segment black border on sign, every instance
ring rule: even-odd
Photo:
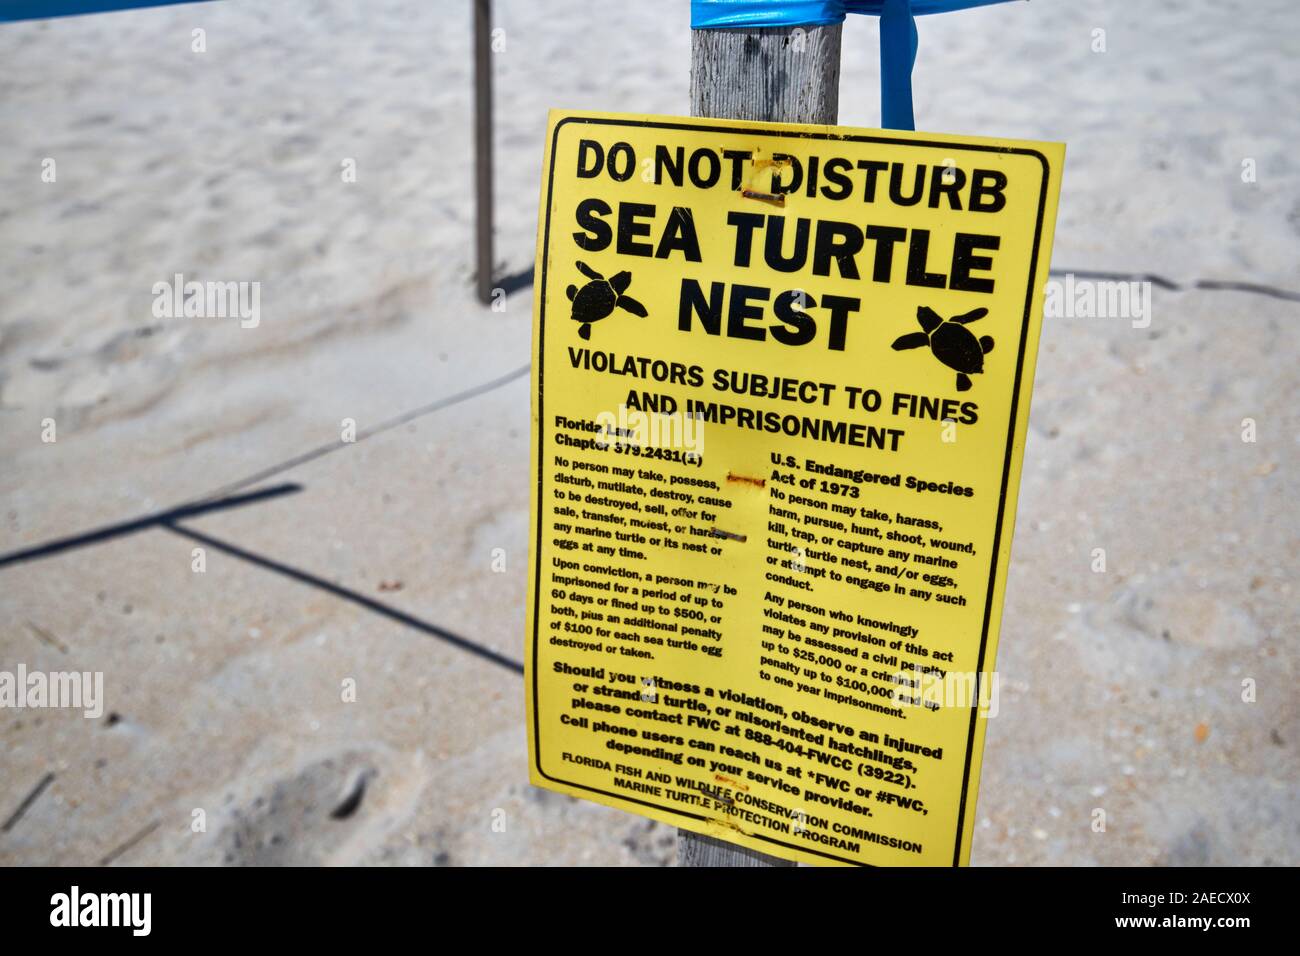
[[[554,777],[542,770],[537,676],[540,596],[544,470],[543,454],[545,419],[543,411],[544,348],[546,287],[556,149],[560,130],[569,123],[721,133],[941,148],[1034,156],[1042,163],[1043,173],[1029,271],[1029,279],[1014,377],[1002,478],[974,688],[974,702],[979,701],[980,681],[985,659],[1010,474],[1018,403],[1051,166],[1043,154],[1035,149],[898,138],[886,136],[836,134],[787,129],[757,129],[746,126],[712,126],[701,123],[678,123],[609,119],[576,116],[563,118],[554,126],[550,148],[550,167],[547,174],[538,321],[537,406],[538,422],[538,465],[536,567],[534,590],[532,669],[535,767],[540,775],[553,782],[680,816],[708,821],[701,815]],[[959,865],[978,711],[978,703],[972,703],[957,821],[953,866]],[[865,865],[861,861],[756,834],[747,835],[775,845],[853,865]]]

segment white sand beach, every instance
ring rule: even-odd
[[[472,34],[469,3],[226,0],[0,27],[0,669],[104,672],[104,712],[0,709],[0,864],[672,864],[675,830],[528,785],[522,678],[527,521],[531,287],[510,294],[501,312],[479,305],[473,291]],[[1047,0],[924,18],[914,82],[918,129],[1067,143],[1053,270],[1157,277],[1146,327],[1124,318],[1048,317],[1044,322],[1000,650],[1001,708],[989,725],[974,864],[1300,864],[1300,517],[1300,111],[1300,8],[1288,0]],[[505,47],[495,55],[498,276],[520,275],[533,263],[543,132],[549,107],[674,114],[687,113],[690,48],[688,3],[496,2]],[[153,287],[180,274],[197,281],[260,282],[260,321],[155,316]],[[876,23],[857,16],[844,29],[841,124],[879,125]],[[291,484],[284,494],[3,563],[3,557],[215,496]],[[368,438],[367,431],[416,409],[425,412]],[[339,442],[347,418],[363,440]]]

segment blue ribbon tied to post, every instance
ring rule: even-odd
[[[918,46],[915,16],[950,12],[1009,0],[691,0],[691,29],[712,29],[811,26],[842,23],[848,13],[872,15],[880,18],[881,121],[883,129],[915,130],[912,100],[911,77]]]

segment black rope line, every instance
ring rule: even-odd
[[[1181,284],[1158,274],[1150,273],[1134,273],[1065,269],[1051,269],[1048,275],[1057,276],[1072,275],[1077,278],[1110,281],[1148,282],[1167,291],[1184,291],[1195,289],[1218,291],[1230,291],[1262,295],[1288,301],[1300,301],[1300,293],[1261,284],[1229,280],[1216,280],[1198,279],[1191,283]]]
[[[158,829],[161,824],[161,820],[154,820],[126,841],[104,856],[99,862],[99,866],[108,866]]]
[[[228,494],[339,450],[400,426],[418,418],[477,397],[509,383],[527,374],[531,367],[531,362],[498,378],[447,397],[410,410],[370,428],[359,430],[353,442],[336,441],[327,443],[266,468],[247,477],[226,485],[198,500],[202,501]]]
[[[55,540],[0,556],[0,568],[10,565],[47,557],[61,552],[131,534],[173,521],[229,509],[301,491],[304,487],[295,483],[285,483],[246,494],[182,506],[113,525],[109,525],[80,534]]]
[[[302,485],[287,483],[246,495],[232,497],[232,493],[340,449],[400,426],[418,418],[474,398],[507,384],[527,374],[532,365],[525,365],[498,378],[405,412],[368,429],[359,430],[355,442],[331,442],[290,458],[173,508],[91,531],[46,542],[0,556],[0,569],[12,564],[43,558],[75,548],[148,529],[157,525],[213,511],[242,505],[302,489]]]
[[[315,575],[178,524],[168,522],[161,525],[167,530],[257,566],[319,589],[426,634],[436,637],[464,650],[519,674],[524,672],[523,664],[489,648],[360,593],[329,581]]]
[[[0,832],[9,833],[28,810],[55,779],[55,774],[48,771],[23,800],[0,828]]]

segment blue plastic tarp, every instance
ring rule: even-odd
[[[914,16],[941,13],[1004,2],[1009,0],[691,0],[692,29],[764,28],[825,25],[842,22],[849,13],[880,16],[881,102],[881,122],[885,129],[915,129],[911,89],[911,77],[918,45]]]
[[[163,6],[195,1],[191,0],[0,0],[0,22],[63,17],[145,7]]]

